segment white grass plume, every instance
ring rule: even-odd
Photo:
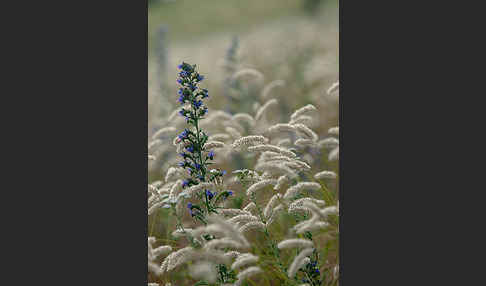
[[[228,220],[229,223],[234,223],[234,224],[251,222],[252,221],[257,221],[260,219],[257,217],[252,215],[248,215],[242,214],[243,215],[238,215]]]
[[[213,135],[212,135],[208,137],[208,141],[223,141],[230,140],[232,138],[229,134],[223,133],[218,133]]]
[[[299,147],[302,148],[314,146],[317,144],[314,141],[310,139],[306,139],[300,138],[301,139],[297,139],[294,143],[294,145]]]
[[[192,247],[188,246],[171,253],[170,255],[166,257],[164,261],[166,260],[168,261],[167,266],[167,271],[171,271],[179,265],[186,262],[189,258],[193,257],[194,253],[194,249]]]
[[[339,136],[339,127],[333,127],[329,129],[328,132],[329,135],[334,135]]]
[[[326,93],[329,95],[330,95],[334,92],[339,89],[339,81],[334,83],[333,83],[329,89],[328,89]]]
[[[314,178],[318,180],[327,179],[335,179],[337,178],[337,174],[335,172],[329,171],[322,171],[320,172],[315,174],[314,177]]]
[[[317,108],[313,105],[309,104],[301,108],[296,110],[291,116],[291,120],[295,120],[299,117],[308,113],[317,111]]]
[[[216,141],[210,141],[204,144],[204,149],[207,150],[215,148],[224,148],[225,146],[226,145],[222,142]]]
[[[313,213],[318,216],[322,219],[325,220],[327,219],[329,215],[337,215],[339,211],[338,207],[336,206],[330,206],[323,209],[320,208],[313,203],[311,202],[304,202],[304,206],[307,207],[312,210]]]
[[[268,112],[269,108],[278,104],[278,102],[276,99],[272,99],[268,101],[262,106],[258,109],[255,116],[255,120],[259,120]]]
[[[271,185],[275,185],[277,182],[277,180],[275,179],[266,179],[268,180],[263,180],[256,183],[252,185],[248,188],[246,192],[247,196],[251,196],[252,194],[258,190]]]
[[[170,167],[167,172],[166,174],[165,181],[167,182],[178,179],[183,178],[185,173],[183,168]]]
[[[273,209],[269,217],[266,222],[266,225],[267,227],[273,223],[276,217],[276,214],[284,209],[284,206],[281,204],[279,204]]]
[[[254,78],[259,83],[257,84],[262,85],[264,81],[264,75],[256,69],[246,68],[247,69],[242,69],[234,73],[231,79],[233,81],[235,81],[242,77],[246,76],[250,76]]]
[[[293,197],[299,193],[305,190],[309,190],[316,191],[321,189],[321,185],[317,183],[313,182],[301,182],[287,189],[286,193],[284,195],[284,199],[289,199]]]
[[[297,173],[287,165],[291,163],[292,162],[288,162],[282,161],[284,162],[268,162],[260,163],[255,166],[255,170],[259,171],[263,171],[276,175],[280,175],[284,174],[290,177],[291,178],[295,178],[297,177]],[[303,170],[297,166],[297,171]]]
[[[232,259],[237,258],[240,254],[240,252],[236,251],[228,251],[230,252],[226,252],[224,255],[229,258]]]
[[[314,246],[314,244],[311,240],[303,239],[287,239],[285,240],[280,242],[277,246],[279,249],[292,248],[309,248]]]
[[[307,197],[299,199],[298,199],[294,201],[289,205],[288,212],[291,213],[297,210],[302,210],[310,212],[313,211],[306,206],[305,207],[305,203],[308,202],[314,203],[316,205],[320,207],[324,207],[326,205],[325,201],[316,199],[314,198]]]
[[[239,232],[244,233],[248,232],[250,230],[256,229],[260,230],[264,230],[266,225],[259,221],[250,221],[239,228]]]
[[[192,186],[187,189],[183,190],[185,191],[183,192],[189,196],[194,197],[197,193],[198,192],[204,189],[214,189],[215,186],[214,183],[208,182],[202,182],[204,183],[200,183],[197,185]]]
[[[292,120],[288,123],[291,124],[303,124],[307,126],[310,126],[314,124],[315,122],[315,121],[312,116],[302,115],[300,116],[294,120]]]
[[[257,257],[250,253],[247,253],[239,255],[235,262],[231,265],[231,269],[236,270],[241,269],[241,268],[249,265],[250,264],[255,263],[260,259]]]
[[[180,179],[176,181],[176,182],[171,188],[169,195],[169,199],[173,201],[176,200],[177,196],[182,190],[182,180]]]
[[[299,269],[302,267],[305,262],[305,260],[303,259],[312,254],[313,250],[312,248],[309,248],[302,250],[294,259],[292,263],[289,267],[288,272],[288,276],[289,278],[293,278],[298,270]]]
[[[217,239],[213,239],[208,242],[204,245],[204,248],[208,250],[217,249],[223,249],[230,248],[235,249],[244,248],[244,246],[239,242],[227,237],[222,237],[224,238]]]
[[[160,129],[152,135],[152,139],[155,140],[162,136],[167,136],[165,135],[171,134],[177,131],[178,130],[174,127],[165,127]]]
[[[284,185],[288,182],[289,182],[290,178],[288,176],[284,175],[278,178],[277,183],[274,188],[276,190],[281,190]]]
[[[239,209],[229,208],[227,209],[218,209],[218,212],[224,215],[232,216],[243,215],[250,215],[252,214],[248,211],[243,210]]]
[[[339,140],[333,137],[331,137],[321,140],[317,143],[320,148],[324,147],[328,149],[332,149],[337,147],[339,144]]]
[[[148,214],[149,216],[153,214],[157,210],[165,203],[162,202],[158,202],[154,204],[148,209]]]
[[[255,212],[257,208],[256,204],[254,202],[250,202],[243,210],[243,211],[251,213]]]
[[[306,223],[299,227],[294,227],[294,231],[295,230],[297,234],[303,234],[303,233],[315,231],[324,229],[328,227],[329,225],[329,223],[321,221],[315,220],[309,220],[311,221],[306,221]]]
[[[339,146],[335,148],[329,153],[328,160],[330,161],[334,161],[339,160]]]
[[[168,245],[164,245],[153,249],[153,253],[154,257],[159,257],[168,254],[172,251],[172,247]]]
[[[262,144],[266,143],[269,140],[263,136],[259,135],[251,135],[249,136],[242,137],[236,140],[232,143],[232,147],[236,149],[244,146],[250,146]]]
[[[256,123],[254,118],[249,114],[245,113],[238,113],[234,115],[233,114],[232,120],[238,122],[245,122],[248,126],[252,127],[255,126]]]
[[[214,283],[217,281],[217,277],[218,275],[216,270],[216,266],[214,263],[205,261],[200,261],[202,262],[197,262],[189,267],[189,273],[191,277],[197,280],[204,280],[210,283]]]
[[[296,158],[297,157],[296,154],[284,148],[273,145],[265,144],[261,144],[263,145],[258,145],[249,147],[248,150],[248,151],[253,152],[262,152],[269,151],[281,154],[282,155],[287,156],[292,158]]]
[[[151,141],[148,145],[148,150],[149,150],[158,145],[162,143],[162,140],[158,139]]]
[[[269,219],[273,212],[274,207],[278,204],[282,196],[281,194],[274,194],[268,202],[265,208],[263,213],[265,218],[268,219]]]
[[[264,157],[262,156],[259,161],[258,163],[263,162],[273,162],[285,164],[289,166],[298,170],[310,170],[311,168],[307,163],[298,159],[286,157],[287,156],[278,156]]]
[[[234,225],[228,222],[222,218],[218,216],[214,215],[212,215],[207,218],[210,223],[218,225],[225,234],[228,237],[240,243],[244,247],[249,247],[249,243],[246,239],[238,230]]]
[[[265,86],[262,91],[261,96],[263,99],[267,98],[272,90],[277,87],[281,87],[285,86],[285,81],[283,80],[275,80],[265,85]]]
[[[318,140],[318,136],[316,133],[306,126],[302,124],[295,124],[293,125],[299,133],[304,135],[307,137],[315,142]]]
[[[286,123],[278,123],[269,127],[267,130],[268,133],[273,134],[279,132],[295,132],[296,129],[294,125]]]

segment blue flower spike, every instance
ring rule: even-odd
[[[178,70],[178,74],[177,83],[179,84],[177,92],[179,103],[184,106],[178,113],[185,118],[187,123],[191,128],[184,129],[176,138],[176,143],[183,147],[184,151],[178,154],[183,158],[183,161],[178,163],[179,167],[183,168],[187,171],[189,176],[182,183],[183,188],[199,185],[204,182],[213,182],[217,184],[222,181],[222,176],[227,173],[218,169],[209,170],[210,160],[214,160],[216,153],[212,150],[208,150],[207,156],[204,156],[205,151],[204,146],[208,139],[208,135],[200,127],[200,121],[208,113],[208,109],[203,99],[210,97],[207,89],[200,87],[200,83],[206,78],[197,71],[196,65],[193,65],[183,62],[177,66]],[[217,214],[214,198],[218,196],[218,192],[213,192],[210,190],[204,189],[197,194],[199,198],[205,200],[200,202],[200,205],[204,204],[204,208],[189,202],[187,206],[190,210],[191,215],[202,222],[206,224],[205,217],[213,212]],[[232,190],[223,194],[223,199],[225,199],[233,194]],[[198,211],[191,211],[196,208]]]

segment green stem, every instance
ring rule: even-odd
[[[196,131],[196,136],[198,148],[197,151],[201,168],[201,174],[203,177],[204,178],[203,181],[205,180],[205,174],[206,176],[205,167],[203,164],[202,155],[202,150],[203,146],[201,146],[201,142],[199,134],[200,133],[199,130],[198,124],[197,111],[193,104],[191,104],[194,114],[194,119]]]

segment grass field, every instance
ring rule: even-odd
[[[180,0],[173,2],[151,4],[149,11],[149,111],[148,126],[149,150],[148,233],[149,260],[148,282],[160,285],[321,285],[339,285],[339,175],[339,108],[339,38],[337,1],[328,0],[312,13],[303,9],[303,1],[271,0],[262,1],[214,0]],[[178,92],[179,64],[184,61],[197,65],[197,71],[189,71],[191,75],[201,74],[205,76],[203,82],[192,82],[199,87],[180,100]],[[197,123],[185,120],[176,113],[182,110],[177,98],[193,110],[208,109],[208,115],[197,116]],[[195,191],[190,197],[179,196],[189,189],[183,185],[192,179],[197,187],[204,182],[212,182],[210,187]],[[157,40],[157,28],[163,24],[168,28],[167,41],[162,49]],[[202,141],[203,135],[184,137],[181,133],[185,128],[197,135],[202,130],[209,135],[209,146]],[[209,89],[209,99],[195,93],[203,88]],[[177,153],[198,154],[192,159],[184,159]],[[222,180],[209,178],[211,168]],[[203,159],[211,150],[215,154],[213,159]],[[215,193],[228,195],[219,202]],[[178,167],[181,159],[191,164]],[[201,206],[200,210],[187,208],[191,205]],[[248,170],[237,175],[235,170]],[[248,142],[238,147],[240,140]],[[183,89],[190,86],[182,81]]]

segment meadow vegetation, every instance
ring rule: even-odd
[[[339,285],[339,92],[337,3],[328,1],[310,15],[297,1],[269,1],[262,5],[260,1],[215,1],[210,5],[203,1],[180,1],[152,4],[149,21],[149,51],[148,186],[148,285]],[[165,44],[156,43],[161,19],[166,21]],[[191,19],[191,25],[176,26],[185,19]]]

